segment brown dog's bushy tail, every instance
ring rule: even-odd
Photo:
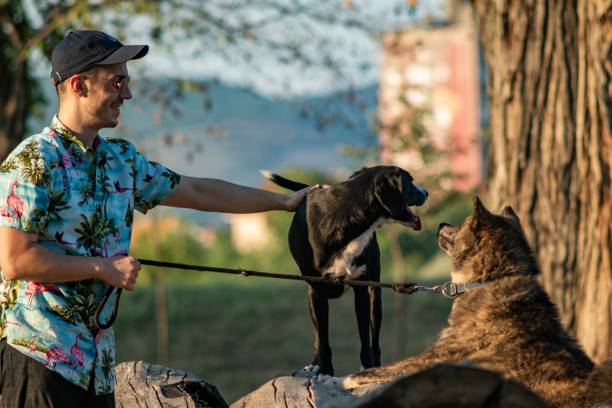
[[[271,172],[267,170],[260,170],[260,172],[264,177],[278,185],[282,187],[293,191],[297,191],[309,186],[305,184],[287,179],[277,174]]]
[[[587,395],[585,407],[594,408],[608,408],[612,407],[612,360],[608,360],[603,363],[595,367],[589,378],[587,388]]]

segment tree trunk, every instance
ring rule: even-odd
[[[595,361],[601,361],[612,354],[612,270],[611,169],[612,141],[610,129],[610,95],[612,20],[612,2],[608,0],[523,0],[509,1],[473,0],[489,72],[488,87],[490,106],[490,162],[488,178],[488,201],[492,209],[508,204],[518,211],[529,240],[538,258],[543,274],[543,283],[560,310],[564,325],[574,334]]]

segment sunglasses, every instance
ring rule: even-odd
[[[116,75],[105,81],[117,92],[121,92],[129,86],[130,80],[130,76]],[[92,75],[87,75],[81,74],[80,76],[85,79],[92,79]]]

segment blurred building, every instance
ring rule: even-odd
[[[262,213],[240,214],[226,214],[224,218],[228,221],[232,246],[241,254],[256,253],[264,251],[267,249],[277,248],[279,243],[270,225],[267,212]],[[265,181],[257,187],[259,188],[273,191],[275,185],[269,181]]]
[[[150,237],[155,237],[163,241],[163,239],[178,234],[185,234],[190,236],[199,242],[204,248],[209,248],[213,246],[217,238],[217,234],[215,229],[211,227],[198,225],[199,224],[189,222],[174,213],[167,211],[160,212],[158,208],[149,211],[153,215],[146,216],[135,211],[134,222],[132,232],[132,241],[133,245],[141,240],[143,236]]]
[[[481,140],[481,82],[478,41],[478,35],[471,7],[465,3],[454,7],[449,6],[449,15],[454,16],[446,23],[440,23],[388,33],[384,37],[379,99],[380,142],[383,162],[396,164],[407,169],[420,181],[431,175],[441,175],[442,188],[464,191],[475,188],[481,180],[483,171],[483,158]]]
[[[265,213],[254,213],[252,214],[231,214],[227,215],[230,227],[231,241],[234,248],[241,253],[248,253],[259,252],[268,248],[273,247],[277,244],[276,239],[270,227]]]

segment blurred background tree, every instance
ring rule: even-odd
[[[612,39],[612,4],[606,0],[556,0],[505,2],[473,0],[489,73],[488,92],[490,101],[489,154],[490,161],[487,188],[488,203],[493,209],[509,203],[517,210],[543,272],[543,283],[560,309],[563,323],[581,343],[592,358],[600,362],[612,355],[612,151],[610,90]]]

